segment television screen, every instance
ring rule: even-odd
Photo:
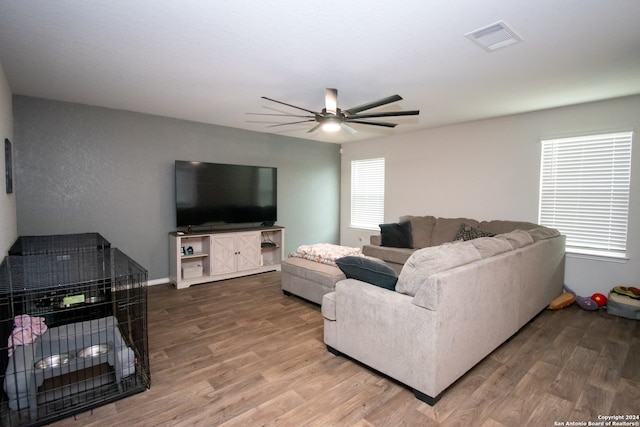
[[[205,225],[250,223],[273,224],[277,219],[277,168],[254,166],[182,161],[175,161],[175,182],[176,218],[178,227]]]

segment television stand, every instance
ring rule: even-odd
[[[284,256],[285,228],[277,226],[269,227],[223,230],[191,233],[169,232],[170,263],[170,279],[177,289],[184,289],[192,285],[255,274],[270,271],[279,271],[281,262]]]

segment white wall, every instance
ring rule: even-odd
[[[13,140],[12,94],[1,64],[0,65],[0,170],[3,176],[0,180],[0,259],[2,259],[15,240],[17,236],[16,205],[15,193],[7,194],[5,190],[5,167],[4,144],[6,137],[12,142],[15,157],[15,146],[16,141]],[[15,185],[15,176],[14,178],[14,187]],[[13,162],[15,166],[15,158]]]
[[[343,144],[341,190],[341,244],[358,247],[369,240],[370,231],[349,228],[350,196],[350,160],[384,156],[386,160],[385,222],[394,222],[403,214],[474,218],[479,220],[507,219],[537,222],[538,208],[541,138],[604,131],[634,129],[631,196],[629,218],[627,262],[614,262],[601,259],[586,259],[567,255],[565,283],[580,295],[589,296],[595,292],[607,292],[615,285],[640,285],[640,154],[638,146],[640,123],[640,95],[635,96],[437,128],[373,140]]]

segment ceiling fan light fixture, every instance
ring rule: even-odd
[[[357,131],[349,125],[351,124],[360,124],[390,128],[394,128],[398,124],[383,121],[375,120],[384,117],[407,116],[414,116],[419,115],[419,110],[372,112],[366,112],[369,110],[402,100],[399,95],[394,95],[375,101],[366,103],[346,110],[342,110],[337,107],[337,89],[331,88],[325,89],[325,108],[318,112],[263,96],[260,98],[306,112],[306,114],[278,114],[270,113],[261,115],[274,116],[281,116],[304,119],[286,123],[277,123],[268,127],[271,127],[311,122],[317,122],[307,133],[313,132],[319,129],[329,133],[337,132],[344,128],[353,134]],[[262,113],[246,113],[259,115]]]
[[[322,129],[326,132],[336,132],[341,129],[341,124],[339,120],[335,119],[325,119],[322,124]]]

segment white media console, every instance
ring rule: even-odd
[[[276,270],[280,270],[280,264],[284,256],[285,231],[283,227],[267,227],[191,233],[173,232],[169,233],[170,263],[170,281],[179,289],[187,288],[192,285]]]

